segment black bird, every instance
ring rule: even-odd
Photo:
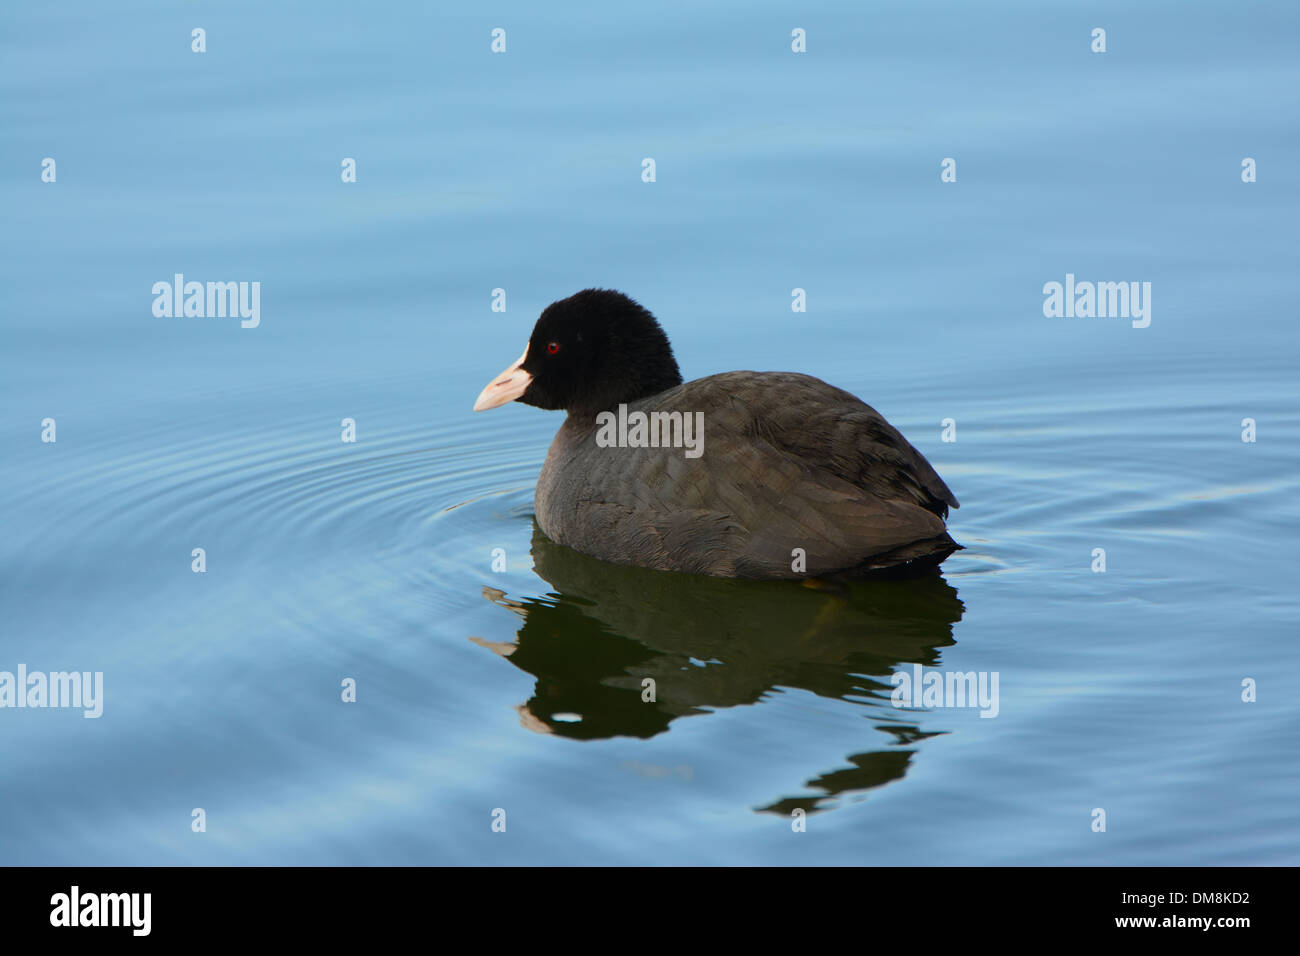
[[[684,383],[666,335],[650,312],[621,292],[589,288],[548,306],[539,316],[524,354],[484,389],[473,406],[476,412],[516,400],[545,409],[565,409],[569,414],[552,443],[534,494],[538,525],[551,540],[602,560],[663,570],[743,578],[851,577],[935,567],[960,546],[946,533],[944,519],[959,502],[925,458],[876,411],[851,394],[805,374],[735,370]],[[641,412],[658,447],[648,446],[647,429],[634,427]]]

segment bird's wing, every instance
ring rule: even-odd
[[[755,576],[790,575],[797,547],[803,549],[808,575],[846,569],[918,541],[946,536],[942,516],[956,500],[928,463],[880,415],[851,395],[813,378],[792,373],[738,372],[715,376],[685,384],[633,408],[703,415],[704,437],[700,458],[688,458],[679,448],[607,448],[588,458],[588,472],[576,484],[568,528],[578,532],[574,539],[600,543],[609,561],[630,553],[652,566],[703,573]]]

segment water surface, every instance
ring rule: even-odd
[[[0,13],[0,181],[6,208],[0,291],[0,669],[103,671],[105,713],[0,709],[0,861],[23,864],[535,863],[1244,864],[1298,862],[1297,607],[1296,213],[1297,12],[1283,5],[1178,4],[1062,6],[720,4],[701,9],[476,7],[230,3],[193,9],[158,3],[9,5]],[[532,523],[532,487],[559,417],[516,405],[472,416],[477,391],[520,350],[541,307],[590,284],[627,290],[662,318],[687,378],[738,368],[803,370],[854,392],[885,413],[934,464],[962,502],[950,530],[965,546],[934,578],[833,590],[692,578],[602,565],[546,542]],[[261,323],[153,316],[151,286],[179,272],[193,279],[261,282]],[[1044,318],[1042,286],[1065,278],[1152,282],[1152,321]],[[892,706],[890,677],[913,668],[999,673],[1000,711]],[[1108,28],[1109,52],[1088,51],[1096,25]],[[807,29],[808,53],[790,53],[792,28]],[[507,54],[489,52],[495,26],[508,29]],[[1241,183],[1241,158],[1257,159],[1258,182]],[[207,29],[207,53],[189,51],[193,27]],[[957,183],[939,181],[944,157],[958,160]],[[339,181],[344,157],[357,159],[357,183]],[[40,182],[42,158],[57,159],[57,182]],[[808,312],[791,312],[791,289],[806,289]],[[657,182],[641,182],[642,158],[656,158]],[[807,833],[792,833],[791,810],[807,811]]]

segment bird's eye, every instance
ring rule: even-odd
[[[553,355],[559,352],[560,346],[558,342],[553,341],[547,344],[547,353]]]

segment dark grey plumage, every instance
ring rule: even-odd
[[[571,415],[556,435],[538,481],[534,505],[539,525],[552,540],[605,560],[666,570],[754,578],[788,578],[834,573],[861,573],[928,559],[935,563],[958,547],[945,532],[944,517],[959,502],[926,460],[876,411],[848,393],[810,376],[795,373],[738,371],[705,377],[630,404],[627,410],[702,412],[706,429],[701,457],[687,459],[679,448],[598,448],[594,417]],[[806,572],[793,572],[795,547],[806,552]]]

